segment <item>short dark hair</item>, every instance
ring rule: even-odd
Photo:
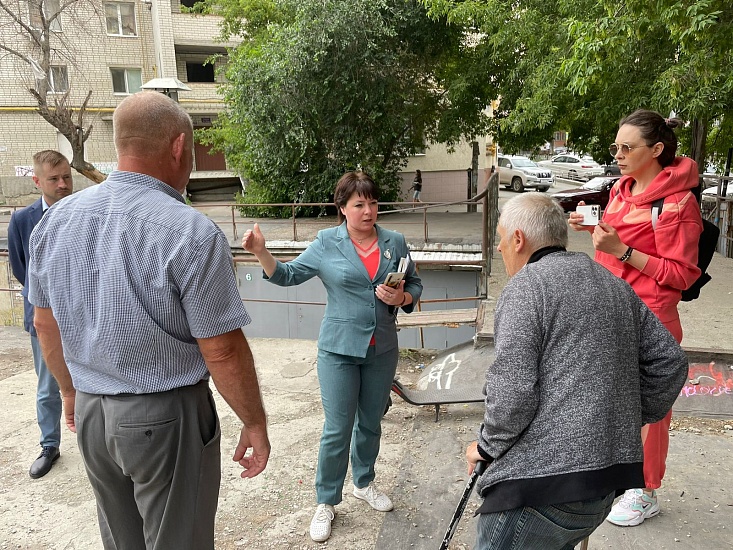
[[[372,199],[379,200],[380,194],[379,189],[371,177],[364,172],[358,171],[351,171],[345,173],[337,182],[334,193],[334,203],[337,209],[338,220],[340,224],[344,219],[341,208],[346,206],[348,201],[354,193],[366,199]]]
[[[619,124],[619,128],[625,125],[633,126],[640,129],[641,136],[645,141],[647,145],[651,146],[659,142],[663,144],[663,150],[657,159],[660,165],[664,167],[671,165],[675,158],[678,145],[677,136],[672,129],[683,126],[683,120],[676,118],[665,118],[657,112],[643,109],[639,109],[622,119]]]

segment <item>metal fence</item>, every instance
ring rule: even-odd
[[[379,212],[380,217],[409,212],[421,212],[420,221],[390,220],[390,226],[411,225],[421,225],[424,243],[429,243],[431,238],[430,212],[450,206],[466,205],[467,210],[479,203],[483,204],[481,259],[478,263],[462,260],[460,264],[480,264],[482,275],[479,296],[463,298],[462,300],[479,300],[486,295],[488,287],[488,278],[491,272],[491,258],[498,215],[498,174],[493,174],[487,182],[486,188],[474,198],[462,201],[435,203],[412,203],[398,202],[380,203],[380,207],[387,207]],[[236,242],[241,236],[240,226],[246,224],[249,228],[250,222],[239,216],[239,210],[244,207],[277,207],[290,208],[291,214],[289,220],[292,230],[292,241],[299,241],[299,234],[313,233],[313,228],[323,227],[324,220],[316,218],[298,217],[300,207],[312,207],[319,208],[334,205],[330,203],[288,203],[266,204],[241,204],[233,202],[212,202],[193,205],[197,210],[204,212],[213,208],[225,207],[230,212],[225,219],[215,220],[217,224],[232,235]],[[23,301],[20,295],[21,285],[13,278],[6,252],[0,250],[0,323],[16,325],[22,324],[23,314]],[[2,216],[0,220],[0,225],[7,225],[11,216]],[[23,206],[8,206],[12,213]],[[432,263],[450,264],[450,262],[437,261]],[[431,300],[424,303],[439,302],[443,300]],[[247,261],[239,256],[235,261]]]

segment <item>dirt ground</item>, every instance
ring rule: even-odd
[[[314,508],[314,481],[318,439],[322,420],[315,370],[315,344],[307,341],[289,341],[286,351],[278,340],[253,339],[252,346],[257,362],[269,417],[273,455],[266,471],[254,480],[239,480],[239,469],[228,460],[238,433],[239,422],[217,395],[222,427],[222,482],[217,520],[217,548],[225,550],[246,549],[300,549],[333,548],[353,550],[374,550],[384,515],[374,512],[350,495],[351,479],[347,477],[343,502],[338,506],[332,539],[323,544],[312,543],[308,535],[308,527]],[[47,478],[36,481],[28,479],[27,469],[34,457],[37,433],[32,405],[34,375],[27,335],[18,329],[1,329],[0,382],[4,388],[13,383],[4,398],[8,407],[16,410],[18,429],[6,435],[0,449],[0,507],[2,511],[0,548],[31,549],[65,548],[79,550],[100,548],[92,495],[72,436],[65,428],[62,437],[62,457]],[[429,418],[435,413],[432,407],[415,407],[394,396],[394,403],[383,423],[383,444],[377,466],[379,486],[392,495],[399,512],[417,517],[417,508],[434,504],[416,500],[417,481],[401,478],[400,465],[406,449],[419,452],[431,446],[430,434],[416,436],[412,422],[419,416]],[[452,405],[441,424],[467,441],[471,440],[480,419],[479,408],[467,408],[466,413]],[[688,432],[701,437],[731,432],[731,421],[680,417],[673,420],[672,431]],[[422,373],[418,365],[430,363],[433,354],[403,349],[397,371],[403,384],[411,387]],[[470,546],[472,524],[468,519],[463,522],[451,546],[452,550],[467,550]],[[464,516],[470,519],[478,499],[472,499]],[[459,485],[466,481],[458,471],[452,481]],[[438,541],[432,540],[425,543],[437,547]]]
[[[217,520],[217,549],[313,549],[318,548],[373,549],[384,517],[350,495],[351,479],[347,477],[343,502],[338,506],[332,539],[324,544],[313,543],[308,536],[308,528],[315,506],[314,479],[322,417],[315,366],[315,341],[289,341],[286,350],[282,340],[252,339],[251,344],[256,360],[266,407],[273,451],[266,471],[252,481],[239,479],[240,468],[229,460],[242,425],[215,391],[215,396],[221,420],[222,440],[222,479]],[[49,474],[40,480],[30,480],[26,471],[36,457],[38,432],[35,424],[33,363],[27,334],[17,327],[0,328],[0,384],[3,400],[3,415],[14,420],[6,424],[0,450],[0,549],[65,549],[88,550],[101,548],[92,493],[72,434],[62,425],[62,456]],[[396,398],[383,423],[383,443],[377,468],[380,487],[391,494],[399,483],[398,472],[404,450],[412,436],[412,419],[421,414],[431,417],[435,409],[414,407]],[[406,350],[401,352],[398,373],[402,382],[410,387],[422,372],[416,365],[428,363],[432,355]],[[403,510],[411,504],[392,497]]]

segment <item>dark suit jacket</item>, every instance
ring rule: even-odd
[[[380,253],[380,264],[374,280],[370,278],[350,239],[344,222],[340,226],[319,231],[316,238],[303,253],[294,260],[286,263],[278,262],[270,281],[281,286],[297,285],[315,276],[320,278],[327,292],[328,298],[318,342],[319,349],[334,353],[356,357],[365,357],[373,334],[375,338],[376,353],[380,354],[399,347],[395,322],[397,309],[377,299],[375,295],[375,287],[384,282],[387,273],[397,270],[401,257],[409,256],[409,250],[402,234],[376,226]],[[406,274],[404,290],[412,295],[414,302],[401,308],[408,313],[412,312],[422,293],[422,283],[411,260]]]
[[[24,299],[24,327],[31,335],[37,336],[33,325],[34,307],[28,300],[27,270],[29,258],[29,243],[31,232],[40,220],[43,214],[42,199],[39,199],[29,206],[14,213],[11,217],[8,228],[8,247],[10,264],[14,277],[23,284],[22,294]]]

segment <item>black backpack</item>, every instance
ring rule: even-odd
[[[711,277],[706,271],[716,250],[720,231],[716,225],[708,220],[702,219],[703,229],[698,242],[698,259],[697,266],[701,270],[701,274],[695,282],[687,289],[682,291],[681,301],[691,301],[698,298],[702,287],[711,280]],[[652,205],[652,224],[654,230],[656,227],[656,223],[663,206],[664,198],[656,200]]]

